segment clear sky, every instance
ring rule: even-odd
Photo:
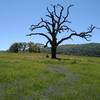
[[[26,34],[30,33],[30,32],[29,28],[31,24],[35,24],[39,21],[41,17],[45,17],[46,13],[47,13],[46,8],[49,4],[60,3],[64,5],[65,7],[65,2],[68,1],[69,4],[74,4],[75,6],[71,8],[70,17],[69,15],[69,20],[72,21],[71,25],[73,29],[77,30],[78,32],[85,31],[86,31],[89,25],[92,24],[96,25],[96,26],[100,27],[100,0],[4,0],[0,0],[0,50],[4,50],[8,49],[11,44],[15,42],[27,42],[32,41],[36,43],[36,42],[41,43],[45,43],[46,41],[47,40],[39,36],[38,37],[36,36],[29,38],[30,37],[26,37]],[[90,42],[99,42],[100,44],[100,30],[95,30],[93,33],[93,37],[92,37]],[[74,38],[73,42],[72,40],[71,40],[64,42],[64,44],[66,43],[70,44],[71,43],[90,43],[82,39],[78,38]]]

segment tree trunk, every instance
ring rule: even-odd
[[[56,46],[52,46],[51,49],[51,57],[52,59],[56,59],[56,53],[57,47]]]

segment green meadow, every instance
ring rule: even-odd
[[[45,58],[46,54],[36,53],[0,53],[0,100],[100,100],[100,58],[94,57],[73,56],[57,55],[62,59],[57,60],[53,60],[49,58]]]

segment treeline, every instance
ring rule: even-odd
[[[27,43],[25,42],[17,42],[15,43],[14,43],[10,46],[8,51],[11,52],[17,53],[20,52],[40,52],[40,47],[41,49],[42,44],[35,44],[32,42]]]
[[[95,56],[100,57],[100,43],[91,43],[87,44],[76,44],[62,45],[58,46],[57,50],[57,54],[73,55],[77,55],[88,56]],[[51,53],[51,48],[50,47],[44,48],[44,45],[39,43],[36,43],[36,44],[32,42],[27,43],[25,42],[17,42],[19,43],[14,43],[10,46],[8,51],[11,52],[16,52],[14,53],[23,52],[33,52],[38,53],[42,52],[47,53]]]
[[[67,45],[63,45],[58,47],[57,53],[63,53],[67,55],[77,55],[90,56],[99,56],[100,58],[100,43],[90,43],[88,44],[81,44]]]
[[[100,57],[100,43],[90,43],[88,44],[76,44],[64,45],[58,46],[57,50],[57,54],[61,54],[72,55],[77,55],[90,56],[96,56]],[[46,48],[45,50],[44,48],[44,52],[50,53],[50,48]]]

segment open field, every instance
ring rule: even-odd
[[[63,59],[59,60],[52,60],[49,58],[45,58],[45,54],[38,54],[20,53],[16,54],[12,53],[0,53],[0,100],[100,100],[100,58],[92,57],[87,57],[71,56],[67,56],[61,55],[59,56]]]

